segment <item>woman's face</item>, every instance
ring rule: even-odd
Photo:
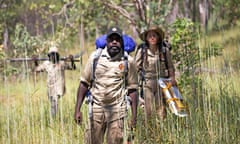
[[[159,35],[155,32],[154,31],[150,31],[147,33],[146,40],[148,41],[149,45],[157,45],[159,39]]]

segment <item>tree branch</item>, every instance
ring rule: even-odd
[[[66,12],[68,7],[72,6],[74,4],[75,0],[71,0],[73,1],[69,1],[68,3],[64,4],[60,11],[58,13],[54,13],[52,16],[57,16],[64,15],[65,19],[66,19],[66,23],[70,25],[70,27],[73,27],[73,24],[69,22],[69,20],[68,16]]]
[[[139,14],[140,20],[146,22],[146,14],[144,13],[145,9],[146,6],[142,5],[145,4],[140,0],[135,0],[135,4],[137,4],[135,6]]]
[[[134,24],[132,25],[136,26],[136,19],[135,21],[133,17],[132,19],[132,16],[123,8],[117,5],[113,2],[107,1],[103,1],[103,4],[108,7],[117,11],[120,13],[130,21],[130,24]]]

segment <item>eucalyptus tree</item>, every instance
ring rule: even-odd
[[[20,2],[21,4],[21,0],[7,0],[9,1],[0,0],[0,34],[1,32],[0,38],[1,44],[3,47],[5,51],[7,51],[9,46],[8,47],[9,43],[10,35],[13,34],[14,30],[13,26],[12,28],[11,26],[15,24],[15,22],[17,19],[18,8],[17,6]]]
[[[117,0],[113,1],[111,0],[107,0],[105,1],[100,2],[107,7],[109,12],[114,10],[115,13],[118,13],[118,18],[121,18],[121,16],[125,19],[127,20],[128,24],[132,26],[136,31],[138,33],[140,33],[151,25],[166,25],[165,17],[169,14],[173,1],[171,0],[163,1],[155,0],[151,1],[147,0],[133,0],[129,1],[125,0]],[[123,23],[123,26],[126,26],[126,23]]]
[[[214,0],[216,1],[212,1],[212,4],[214,9],[212,10],[213,20],[213,26],[215,29],[221,27],[221,25],[224,25],[228,27],[231,26],[236,26],[240,17],[240,11],[239,7],[240,5],[239,0],[233,0],[229,1],[221,0]]]

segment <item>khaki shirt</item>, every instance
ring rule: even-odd
[[[145,72],[145,78],[148,79],[158,79],[161,77],[169,77],[169,72],[170,68],[173,72],[174,70],[174,66],[171,58],[171,54],[168,48],[166,48],[166,53],[165,51],[166,57],[166,59],[165,60],[164,53],[162,52],[156,51],[156,53],[155,54],[151,52],[151,50],[147,48],[145,51],[146,51],[147,55],[145,54],[143,54],[143,68]],[[142,70],[142,48],[139,48],[137,52],[136,53],[135,59],[138,72],[141,68]],[[166,60],[168,66],[166,68]]]
[[[57,64],[53,64],[53,63],[49,61],[45,61],[40,65],[37,67],[36,67],[35,71],[46,71],[47,73],[47,86],[48,96],[55,96],[53,97],[59,96],[63,96],[65,92],[65,77],[64,70],[66,65],[65,64],[63,61],[61,61]]]
[[[105,48],[102,52],[98,60],[95,71],[95,78],[90,89],[91,94],[93,97],[93,112],[111,111],[115,111],[117,112],[122,111],[122,112],[126,110],[126,102],[124,98],[126,95],[127,90],[123,88],[125,83],[124,78],[125,74],[124,73],[124,60],[118,60],[112,61],[106,50],[108,48]],[[128,65],[127,84],[126,88],[129,89],[137,89],[138,86],[137,81],[136,67],[134,66],[133,59],[132,57],[128,56]],[[86,64],[85,68],[81,77],[81,81],[88,83],[90,86],[90,84],[92,73],[93,60],[95,52],[93,52],[90,57]]]

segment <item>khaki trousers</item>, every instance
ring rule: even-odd
[[[93,113],[93,118],[89,124],[88,128],[86,129],[85,138],[85,143],[88,144],[103,144],[105,135],[106,135],[106,143],[109,144],[121,144],[123,143],[124,129],[124,119],[122,118],[113,120],[112,122],[109,118],[109,116],[107,119],[104,113]],[[118,116],[118,114],[117,112],[110,114],[110,118],[114,118],[114,117]]]
[[[156,114],[161,118],[166,116],[166,111],[165,104],[162,92],[162,89],[158,85],[157,80],[155,80],[147,79],[145,84],[144,87],[144,94],[145,106],[144,104],[146,117],[147,120],[151,119],[151,117],[155,114]]]

